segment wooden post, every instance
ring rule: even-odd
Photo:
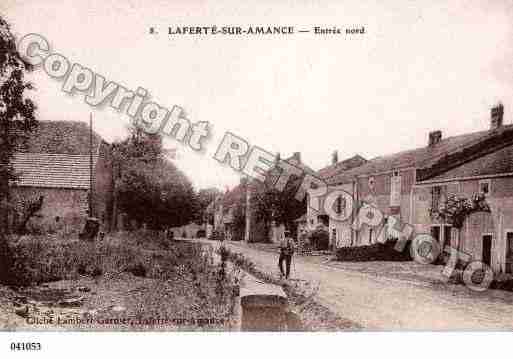
[[[89,201],[88,205],[89,217],[94,217],[93,208],[93,189],[94,185],[93,176],[93,139],[92,118],[92,113],[90,113],[90,143],[89,156],[90,154],[89,161],[89,168],[90,172],[89,181]]]

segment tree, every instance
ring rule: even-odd
[[[136,128],[132,128],[130,136],[123,141],[116,143],[113,150],[115,175],[115,197],[116,206],[128,215],[128,219],[136,220],[139,224],[146,223],[151,229],[162,229],[169,226],[179,226],[187,223],[193,219],[196,200],[194,189],[189,179],[172,163],[165,159],[162,153],[162,147],[161,138],[157,135],[149,135]]]
[[[0,17],[0,282],[8,282],[12,280],[11,272],[12,258],[5,237],[8,227],[7,212],[9,208],[9,183],[17,178],[11,163],[17,146],[23,143],[27,136],[37,124],[34,116],[35,106],[31,100],[25,97],[25,90],[32,89],[32,85],[24,80],[24,74],[33,68],[22,59],[16,48],[15,40],[6,21]]]
[[[207,207],[222,193],[219,189],[213,187],[211,188],[205,188],[199,190],[196,196],[196,206],[195,213],[194,217],[196,222],[201,222],[205,219]]]
[[[294,176],[291,176],[283,191],[279,191],[272,186],[272,179],[263,184],[258,185],[253,197],[253,205],[255,209],[255,214],[258,221],[261,221],[267,225],[274,221],[278,224],[283,224],[289,229],[294,229],[294,220],[301,216],[305,211],[306,200],[299,201],[295,198],[297,191],[302,179]],[[272,178],[271,175],[267,177]]]
[[[32,70],[31,65],[24,61],[16,48],[15,40],[6,21],[0,17],[0,202],[5,206],[9,196],[9,182],[17,179],[12,166],[12,158],[18,146],[23,145],[31,131],[36,127],[37,123],[34,114],[36,108],[34,103],[29,99],[25,97],[25,91],[33,88],[32,84],[24,80],[24,76],[26,72]],[[2,217],[5,218],[5,212]]]

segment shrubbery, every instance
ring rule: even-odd
[[[309,241],[311,246],[316,250],[328,250],[329,248],[329,235],[327,231],[325,229],[321,228],[317,228],[309,233],[308,236]]]
[[[339,261],[409,261],[412,259],[409,253],[409,245],[403,251],[399,251],[394,248],[397,240],[390,240],[385,243],[377,243],[363,246],[347,247],[339,248],[336,252],[336,259]]]
[[[9,245],[11,262],[9,274],[3,283],[14,284],[22,286],[66,279],[74,279],[80,276],[97,276],[127,272],[137,276],[159,278],[165,279],[174,274],[177,265],[186,262],[191,265],[195,265],[195,260],[202,257],[203,253],[200,244],[176,241],[171,244],[165,240],[165,236],[149,233],[128,233],[100,242],[90,242],[75,240],[63,240],[45,236],[25,236]]]

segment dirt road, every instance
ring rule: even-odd
[[[358,323],[368,330],[513,330],[513,297],[511,293],[474,292],[462,286],[447,286],[445,291],[420,281],[403,280],[342,269],[295,256],[292,271],[292,278],[319,283],[318,301],[341,316]],[[277,273],[277,254],[249,248],[243,245],[224,242],[234,251],[241,252],[253,261],[259,269],[272,273]],[[218,246],[220,242],[204,241]]]

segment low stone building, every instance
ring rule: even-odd
[[[15,154],[13,162],[14,170],[19,176],[18,180],[12,184],[11,201],[16,207],[10,216],[10,227],[14,229],[23,222],[27,207],[31,204],[35,204],[41,199],[40,207],[27,224],[27,229],[34,232],[63,231],[70,233],[79,231],[88,216],[92,215],[98,218],[104,230],[109,230],[111,221],[113,184],[110,145],[101,139],[97,134],[93,134],[92,164],[90,160],[90,131],[86,123],[56,121],[54,122],[40,122],[37,130],[32,134],[27,146]],[[93,213],[89,213],[89,204],[90,200]]]

